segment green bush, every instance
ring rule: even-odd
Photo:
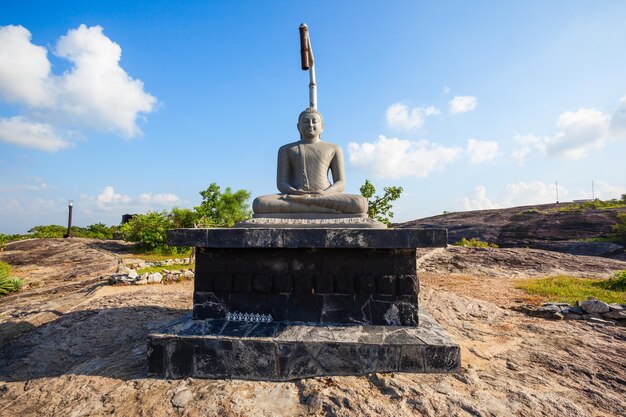
[[[453,244],[453,245],[466,247],[485,248],[498,248],[498,245],[494,243],[490,243],[482,241],[476,238],[466,239],[467,238],[463,238],[458,241]]]
[[[617,291],[626,292],[626,270],[615,273],[614,277],[606,281],[597,283],[600,288],[611,291]]]
[[[211,183],[206,190],[199,192],[203,199],[202,203],[195,208],[198,218],[199,225],[206,227],[232,227],[237,223],[245,220],[251,217],[251,212],[247,200],[250,198],[251,192],[241,189],[234,192],[228,186],[222,194],[219,186],[215,183]]]
[[[618,243],[626,244],[626,213],[619,213],[618,216],[618,223],[612,227],[612,236]]]
[[[141,215],[136,215],[128,222],[119,227],[119,233],[124,240],[132,242],[138,242],[141,249],[145,251],[151,251],[160,252],[173,250],[175,253],[175,248],[170,249],[167,245],[167,231],[172,228],[173,224],[172,219],[164,209],[163,211],[149,211],[145,214]]]
[[[12,292],[17,292],[23,287],[24,281],[18,278],[15,278],[10,276],[11,269],[9,265],[5,263],[0,261],[0,297],[4,296]]]

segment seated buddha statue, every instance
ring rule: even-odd
[[[345,178],[343,152],[339,146],[321,140],[324,124],[322,116],[316,109],[309,107],[300,114],[297,125],[300,135],[300,140],[283,146],[279,149],[277,169],[277,187],[281,194],[261,196],[255,199],[253,203],[254,217],[314,217],[318,214],[322,217],[367,217],[368,204],[366,199],[360,195],[342,194],[345,186]],[[329,180],[329,170],[332,176],[332,184]]]

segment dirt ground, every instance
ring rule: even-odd
[[[169,380],[146,377],[146,335],[190,309],[193,283],[114,287],[105,284],[106,275],[117,271],[123,245],[113,246],[82,239],[21,242],[0,253],[0,260],[13,264],[15,273],[33,284],[21,292],[0,299],[0,416],[174,416],[271,416],[312,415],[335,416],[371,415],[388,416],[620,416],[626,407],[626,328],[591,325],[586,322],[552,321],[529,317],[510,308],[529,301],[521,291],[514,288],[515,280],[537,275],[541,268],[592,276],[626,268],[626,263],[606,264],[604,259],[555,259],[552,253],[509,253],[496,250],[475,251],[465,248],[428,252],[420,261],[421,303],[462,347],[462,370],[456,375],[377,374],[366,377],[316,378],[284,383],[197,379]],[[465,261],[450,272],[450,258]]]

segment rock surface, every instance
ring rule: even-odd
[[[585,321],[549,321],[528,316],[505,307],[515,305],[520,294],[511,284],[519,277],[539,274],[536,264],[547,261],[546,270],[562,270],[565,264],[550,256],[535,260],[539,252],[521,253],[508,264],[494,251],[475,251],[462,269],[463,275],[446,272],[423,272],[421,302],[462,348],[462,369],[458,375],[376,374],[365,377],[341,377],[310,379],[284,383],[192,379],[166,380],[146,377],[146,335],[190,310],[193,287],[189,281],[174,285],[106,286],[107,276],[117,271],[117,254],[71,240],[60,244],[39,243],[17,253],[10,249],[0,256],[18,263],[14,270],[16,275],[40,282],[39,286],[0,299],[0,335],[10,326],[26,326],[26,331],[0,343],[0,414],[26,416],[51,415],[96,416],[107,415],[194,416],[209,415],[232,416],[319,415],[342,416],[366,415],[383,416],[496,416],[509,415],[620,416],[626,407],[625,328],[591,324]],[[580,265],[579,275],[593,275],[609,266],[585,260]],[[62,267],[47,263],[44,246],[50,249]],[[495,275],[473,273],[472,264]],[[532,265],[529,275],[523,270]]]
[[[617,223],[617,213],[626,213],[626,207],[611,209],[595,210],[591,209],[572,211],[564,210],[572,203],[561,203],[499,209],[471,211],[452,213],[416,220],[396,225],[401,228],[432,227],[444,227],[448,229],[448,242],[451,244],[463,238],[477,238],[483,241],[497,244],[501,247],[527,247],[580,255],[615,257],[626,260],[626,256],[623,246],[605,242],[593,242],[588,239],[608,237],[613,225]]]

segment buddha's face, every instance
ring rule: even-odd
[[[313,113],[303,113],[300,117],[297,126],[302,138],[309,139],[315,138],[320,136],[324,128],[323,121],[320,114],[311,112]]]

